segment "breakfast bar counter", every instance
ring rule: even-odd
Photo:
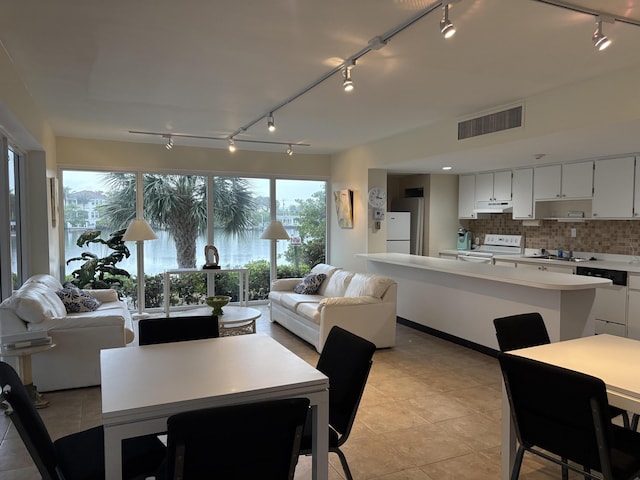
[[[565,340],[594,334],[593,302],[595,297],[595,288],[610,285],[611,281],[606,279],[533,270],[519,270],[511,267],[487,264],[476,264],[431,257],[394,253],[358,254],[366,260],[368,271],[393,278],[398,284],[397,315],[405,320],[482,347],[497,350],[493,318],[536,311],[543,316],[552,341]]]

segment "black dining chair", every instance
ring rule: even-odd
[[[0,383],[4,400],[8,403],[10,408],[7,413],[19,434],[43,479],[48,480],[105,480],[104,433],[102,426],[93,428],[52,440],[46,427],[15,370],[5,362],[0,362]],[[143,478],[154,473],[165,457],[166,449],[160,440],[154,435],[123,440],[123,479]]]
[[[376,348],[373,343],[335,325],[329,332],[318,362],[316,368],[329,378],[329,451],[337,454],[339,458],[347,480],[353,480],[345,455],[339,448],[347,441],[355,419],[359,404],[363,394],[372,363],[372,358]],[[301,453],[307,455],[311,454],[312,444],[312,431],[311,414],[309,414],[306,424],[302,441]]]
[[[310,403],[308,398],[271,400],[237,405],[216,407],[181,413],[169,417],[167,424],[167,463],[157,473],[156,479],[188,480],[192,479],[215,478],[234,480],[254,479],[293,480],[299,455],[302,432]]]
[[[536,312],[518,314],[494,319],[494,325],[499,348],[503,352],[540,345],[549,344],[550,340],[543,318],[540,313]],[[618,407],[610,407],[611,419],[621,416],[625,428],[631,428],[628,412]]]
[[[640,435],[636,432],[611,423],[606,387],[602,380],[592,376],[511,354],[500,352],[498,356],[518,443],[516,455],[510,480],[518,480],[525,451],[584,475],[585,479],[630,480],[640,474]],[[600,472],[601,476],[594,475],[592,471]]]
[[[148,318],[139,320],[138,325],[138,340],[140,345],[148,345],[153,344],[177,342],[219,337],[219,326],[217,316],[209,315],[203,316],[191,316],[159,318]]]

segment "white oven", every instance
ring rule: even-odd
[[[521,244],[522,240],[522,235],[510,235],[488,234],[485,237],[485,243],[476,249],[465,251],[458,251],[457,260],[476,263],[492,264],[494,255],[519,255],[523,252]]]

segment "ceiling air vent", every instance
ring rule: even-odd
[[[522,121],[523,105],[475,118],[458,123],[458,140],[464,139],[501,131],[522,126]]]

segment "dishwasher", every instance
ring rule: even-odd
[[[627,335],[627,272],[625,271],[579,266],[576,269],[576,275],[593,276],[612,280],[613,285],[608,287],[601,287],[596,289],[596,294],[594,302],[595,324],[595,334],[606,333],[626,337]]]

